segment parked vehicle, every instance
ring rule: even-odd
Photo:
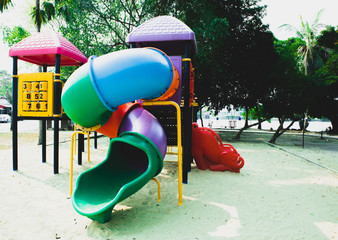
[[[6,122],[6,123],[10,122],[11,118],[10,120],[11,117],[7,114],[0,114],[0,122]]]

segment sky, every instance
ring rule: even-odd
[[[263,0],[261,2],[263,5],[267,5],[267,15],[263,19],[263,23],[269,24],[271,30],[277,39],[284,40],[289,39],[287,38],[296,36],[292,33],[277,28],[284,24],[290,24],[295,27],[300,27],[300,17],[302,15],[303,21],[307,21],[311,24],[316,17],[318,12],[322,9],[324,9],[320,18],[320,22],[327,25],[338,26],[338,0]]]
[[[263,19],[263,23],[268,24],[275,37],[281,40],[285,40],[296,35],[292,33],[277,28],[283,24],[290,24],[296,27],[299,27],[300,21],[300,16],[302,16],[304,21],[309,21],[310,24],[315,19],[318,12],[322,9],[325,9],[319,21],[324,24],[336,26],[338,25],[338,16],[337,12],[338,8],[338,0],[261,0],[261,4],[267,5],[267,14]],[[15,5],[8,10],[0,15],[0,25],[2,24],[11,27],[20,25],[32,32],[36,31],[28,15],[29,11],[35,3],[35,0],[13,0]],[[12,60],[8,56],[9,48],[3,44],[1,33],[0,35],[0,70],[7,70],[10,74],[12,70]],[[23,64],[19,61],[19,73],[23,69],[28,68],[24,66],[21,67]]]

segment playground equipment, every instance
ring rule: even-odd
[[[159,106],[152,104],[144,107],[154,115],[158,119],[166,134],[169,146],[179,146],[178,136],[176,132],[181,132],[178,124],[179,118],[182,118],[182,130],[183,160],[182,178],[184,183],[188,183],[188,174],[192,162],[191,145],[191,140],[193,107],[190,103],[193,98],[193,93],[191,96],[191,83],[190,78],[192,70],[191,66],[191,59],[197,52],[197,46],[194,32],[189,27],[179,20],[173,17],[167,16],[160,16],[149,20],[132,31],[127,37],[126,42],[129,43],[131,48],[154,47],[162,50],[167,54],[178,71],[181,81],[179,87],[176,92],[168,101],[175,102],[178,106],[182,108],[182,117],[178,114],[176,106],[163,104]],[[183,86],[184,91],[180,92]],[[180,103],[183,98],[183,104]]]
[[[192,154],[194,158],[198,168],[202,170],[210,169],[212,171],[226,171],[226,170],[239,173],[241,168],[244,166],[244,160],[232,145],[228,144],[223,144],[220,138],[214,131],[209,128],[203,127],[199,127],[197,123],[193,123],[192,138]]]
[[[167,145],[166,133],[157,119],[142,107],[142,105],[152,109],[155,105],[164,108],[168,106],[174,107],[177,136],[173,139],[178,146],[179,192],[179,204],[182,204],[182,173],[186,175],[189,167],[182,168],[181,119],[180,107],[181,103],[181,84],[178,77],[182,75],[182,62],[186,63],[183,80],[185,87],[183,116],[190,125],[184,129],[185,134],[184,141],[187,145],[184,149],[187,157],[185,165],[189,166],[192,159],[190,150],[191,138],[190,134],[192,117],[190,101],[191,92],[190,87],[190,56],[197,51],[193,32],[183,22],[171,17],[163,16],[150,20],[137,28],[128,36],[127,41],[131,44],[132,49],[115,52],[98,57],[91,57],[87,63],[74,72],[65,85],[62,95],[62,104],[65,111],[72,120],[86,129],[94,130],[112,138],[107,158],[101,164],[81,174],[78,178],[72,199],[74,208],[81,214],[104,223],[109,220],[112,210],[117,203],[134,193],[161,171]],[[162,30],[154,35],[141,29],[147,25],[151,24],[153,32],[163,27],[163,22],[170,25],[178,31],[171,32],[172,28]],[[139,44],[157,47],[157,43],[161,41],[159,49],[186,56],[173,56],[169,57],[163,52],[154,48],[135,48]],[[146,39],[141,37],[138,30],[147,35]],[[137,103],[129,103],[139,99],[144,99]],[[187,176],[183,181],[187,181]]]
[[[75,132],[72,137],[71,166],[71,194],[72,186],[73,142],[76,134],[79,134],[79,139],[93,131],[101,133],[111,138],[108,154],[103,162],[79,175],[72,199],[73,206],[79,213],[102,223],[109,220],[115,205],[136,192],[152,179],[158,184],[158,201],[160,197],[160,184],[154,177],[161,172],[167,145],[177,146],[178,162],[178,202],[182,205],[182,182],[187,183],[192,157],[192,150],[203,150],[196,147],[196,142],[204,143],[220,155],[220,159],[214,160],[213,153],[206,151],[198,152],[195,161],[214,170],[223,170],[238,171],[245,162],[231,145],[222,144],[218,136],[219,142],[209,143],[210,135],[203,133],[192,132],[192,125],[194,101],[194,77],[191,58],[197,51],[195,36],[191,29],[177,19],[169,16],[162,16],[151,19],[138,27],[127,36],[131,49],[110,53],[99,57],[91,56],[88,61],[80,51],[60,35],[48,32],[36,34],[20,42],[9,51],[13,59],[13,169],[17,171],[17,120],[36,119],[43,120],[43,163],[46,159],[46,119],[54,119],[54,173],[58,173],[58,142],[59,120],[64,116],[63,108],[69,118],[77,124],[82,131]],[[17,75],[17,59],[41,65],[45,73],[23,74]],[[81,65],[64,84],[60,79],[60,66]],[[47,67],[55,65],[55,73],[47,73]],[[216,161],[216,164],[205,162],[205,157]],[[83,147],[79,145],[79,165]],[[230,156],[237,156],[236,160],[225,157],[225,152]],[[181,87],[185,90],[181,97]],[[88,142],[88,161],[89,159],[89,140]]]
[[[162,99],[173,94],[173,89],[178,86],[178,78],[168,57],[160,51],[155,49],[130,49],[112,53],[95,58],[90,58],[89,63],[82,66],[71,75],[64,87],[62,94],[62,104],[67,115],[79,125],[103,133],[112,138],[107,158],[99,165],[81,174],[78,178],[75,191],[72,198],[74,207],[79,213],[98,221],[103,222],[109,220],[113,208],[116,204],[137,191],[161,171],[166,150],[166,136],[160,124],[152,115],[142,108],[140,103],[129,103],[135,99],[140,99],[143,95],[147,98]]]
[[[75,66],[87,62],[86,57],[71,43],[60,35],[54,32],[40,32],[24,39],[12,47],[9,51],[9,56],[13,58],[13,99],[12,122],[13,136],[12,134],[13,156],[13,171],[18,170],[18,126],[17,122],[20,120],[42,120],[42,162],[46,162],[46,120],[54,120],[54,173],[57,174],[59,170],[59,122],[63,117],[60,98],[63,83],[60,79],[60,70],[61,66]],[[26,73],[18,75],[18,59],[44,67],[42,73]],[[55,66],[55,73],[47,72],[48,66]]]

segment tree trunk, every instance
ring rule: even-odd
[[[269,119],[267,118],[268,119],[264,119],[250,125],[247,125],[247,127],[244,126],[244,127],[240,129],[236,136],[235,135],[234,139],[240,139],[240,135],[241,135],[243,131],[254,126],[258,125],[263,122]]]
[[[304,123],[302,133],[302,146],[304,149],[305,143],[305,132],[307,127],[308,119],[308,114],[306,110],[304,118]]]
[[[275,144],[277,138],[287,131],[288,130],[289,130],[294,123],[295,121],[295,119],[293,119],[291,123],[285,128],[283,126],[284,123],[286,118],[283,115],[279,120],[280,124],[276,131],[272,137],[269,141],[269,143],[271,143]]]
[[[257,114],[258,116],[257,115],[258,121],[259,125],[258,123],[258,129],[261,130],[262,128],[262,123],[261,125],[262,121],[262,120],[259,114]]]
[[[36,0],[36,24],[37,32],[39,32],[41,31],[41,27],[40,12],[40,0]],[[43,121],[41,120],[39,120],[39,134],[38,145],[42,145],[42,127]],[[37,71],[42,72],[42,70],[41,66],[39,66],[39,70]]]
[[[243,129],[242,127],[234,138],[235,139],[240,139],[240,136],[242,133],[246,128],[244,126]]]
[[[234,138],[235,139],[240,139],[240,135],[241,135],[243,131],[249,127],[248,124],[248,110],[249,109],[245,108],[245,123],[243,129],[242,127]]]
[[[36,14],[35,12],[36,16],[35,15],[36,19],[36,24],[37,32],[40,32],[41,28],[41,24],[40,13],[40,0],[36,0]]]
[[[245,108],[245,123],[244,128],[248,128],[248,116],[249,112],[248,108]]]
[[[43,130],[42,132],[43,126],[42,128],[43,124],[43,120],[39,120],[39,132],[38,145],[42,145],[43,139]],[[41,66],[39,66],[38,71],[38,72],[42,72],[42,70]]]
[[[283,118],[279,118],[279,125],[277,129],[269,141],[269,143],[271,143],[275,144],[276,139],[281,135],[281,131],[283,130],[283,125],[285,121],[285,117],[281,117]]]

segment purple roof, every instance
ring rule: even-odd
[[[184,55],[185,44],[184,46],[185,41],[190,41],[192,46],[192,53],[195,54],[197,53],[197,48],[195,36],[194,32],[184,23],[178,19],[170,16],[161,16],[150,19],[136,28],[127,36],[126,41],[127,43],[134,44],[138,47],[158,47],[169,55]]]
[[[61,57],[61,66],[67,66],[80,65],[87,62],[87,59],[83,53],[65,38],[55,32],[49,31],[37,33],[24,39],[12,47],[9,51],[9,56],[12,57],[17,56],[21,60],[35,64],[40,65],[46,64],[49,66],[55,66],[55,55],[60,53]]]

